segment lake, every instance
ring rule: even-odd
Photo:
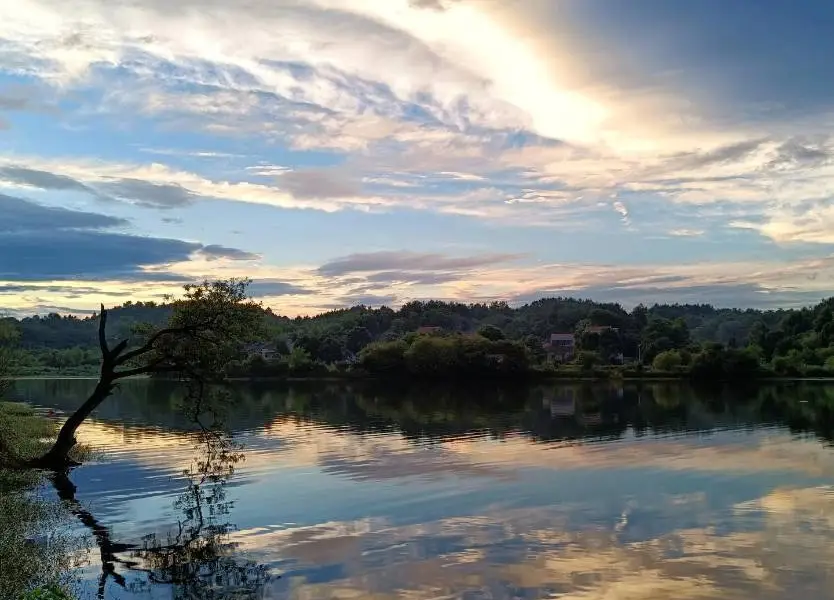
[[[680,383],[610,384],[562,384],[503,389],[385,387],[348,384],[236,384],[233,389],[236,411],[227,421],[246,454],[231,476],[215,480],[182,475],[197,458],[188,420],[174,412],[178,390],[165,382],[127,381],[80,431],[80,439],[97,450],[92,460],[70,474],[76,490],[78,530],[88,534],[92,547],[81,575],[84,594],[95,598],[101,584],[107,598],[446,599],[569,599],[573,600],[702,599],[828,599],[834,592],[834,385],[810,382],[736,390],[699,391]],[[61,413],[76,408],[95,383],[81,380],[18,380],[12,396]]]

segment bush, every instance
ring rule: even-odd
[[[488,340],[493,341],[497,341],[505,339],[505,335],[501,329],[494,325],[484,325],[477,330],[477,334],[483,337]]]
[[[777,375],[781,376],[796,377],[802,375],[802,370],[800,365],[792,357],[780,356],[773,359],[772,364],[773,369]]]
[[[302,375],[310,373],[315,370],[315,364],[308,351],[300,347],[295,347],[288,356],[286,362],[290,372],[295,375]]]
[[[754,354],[745,350],[727,349],[715,345],[711,345],[694,356],[690,373],[692,378],[704,380],[731,380],[758,377],[761,373],[759,360]]]
[[[414,336],[410,345],[403,341],[374,343],[365,348],[360,355],[360,366],[372,375],[392,375],[407,374],[430,378],[448,378],[515,374],[526,373],[530,367],[530,355],[523,344],[506,340],[491,341],[481,336],[452,335],[448,336]]]
[[[405,364],[409,372],[415,374],[432,376],[443,375],[454,369],[458,369],[458,350],[455,346],[453,338],[419,336],[404,353]]]
[[[408,346],[405,341],[397,340],[398,341],[380,342],[372,343],[362,349],[359,355],[359,365],[370,373],[382,375],[402,374],[405,370],[405,354],[408,349]]]
[[[658,371],[667,372],[677,371],[683,364],[683,359],[680,352],[676,350],[668,350],[660,353],[656,356],[653,362],[653,368]]]

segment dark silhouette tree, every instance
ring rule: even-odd
[[[79,427],[112,393],[120,380],[133,376],[164,374],[184,381],[187,391],[183,405],[186,412],[196,417],[211,410],[209,390],[212,384],[223,380],[229,364],[239,356],[242,343],[257,335],[263,322],[263,313],[260,305],[248,299],[246,295],[247,280],[232,279],[185,286],[184,297],[169,300],[172,313],[167,326],[162,328],[136,327],[140,341],[130,349],[131,339],[124,339],[111,346],[107,336],[107,312],[102,305],[99,317],[98,336],[101,355],[101,367],[98,382],[88,399],[65,421],[49,451],[42,456],[25,462],[25,466],[61,471],[75,465],[70,455],[77,442],[75,435]]]

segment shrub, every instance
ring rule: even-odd
[[[690,374],[694,379],[711,380],[731,380],[757,377],[761,374],[759,361],[754,354],[745,350],[727,349],[714,345],[710,345],[693,357]]]
[[[22,598],[22,600],[73,600],[70,595],[59,587],[54,585],[48,585],[50,586],[40,587],[35,589],[25,594]]]
[[[680,352],[676,350],[668,350],[660,353],[656,356],[653,362],[653,368],[659,371],[670,372],[677,370],[683,363],[683,359]]]
[[[792,357],[780,356],[773,359],[772,364],[773,369],[778,376],[800,376],[802,372],[801,366]]]
[[[405,341],[397,340],[398,341],[378,342],[372,343],[362,349],[359,355],[359,365],[364,369],[373,374],[387,375],[394,374],[402,374],[405,370],[405,352],[409,349]]]
[[[497,341],[505,339],[505,335],[501,329],[494,325],[484,325],[477,330],[477,334],[491,341]]]

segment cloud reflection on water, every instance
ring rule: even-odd
[[[356,417],[285,409],[265,403],[256,420],[239,431],[249,449],[245,464],[229,485],[234,504],[230,517],[240,528],[230,536],[241,552],[284,576],[269,583],[264,597],[304,600],[331,598],[559,598],[583,600],[799,598],[821,600],[834,594],[828,566],[834,558],[834,454],[816,438],[797,435],[782,426],[741,418],[741,427],[702,428],[696,432],[660,427],[641,436],[628,426],[619,435],[539,438],[516,427],[471,428],[444,435],[425,435],[391,427],[361,427]],[[169,505],[178,488],[172,477],[194,456],[186,434],[165,427],[118,423],[119,419],[101,416],[82,430],[83,439],[104,451],[107,460],[80,469],[77,476],[81,496],[94,500],[116,532],[134,538],[175,524]],[[555,416],[530,403],[523,414],[566,428],[577,415]],[[691,420],[711,415],[703,405],[688,404]],[[714,423],[726,417],[715,413]]]

